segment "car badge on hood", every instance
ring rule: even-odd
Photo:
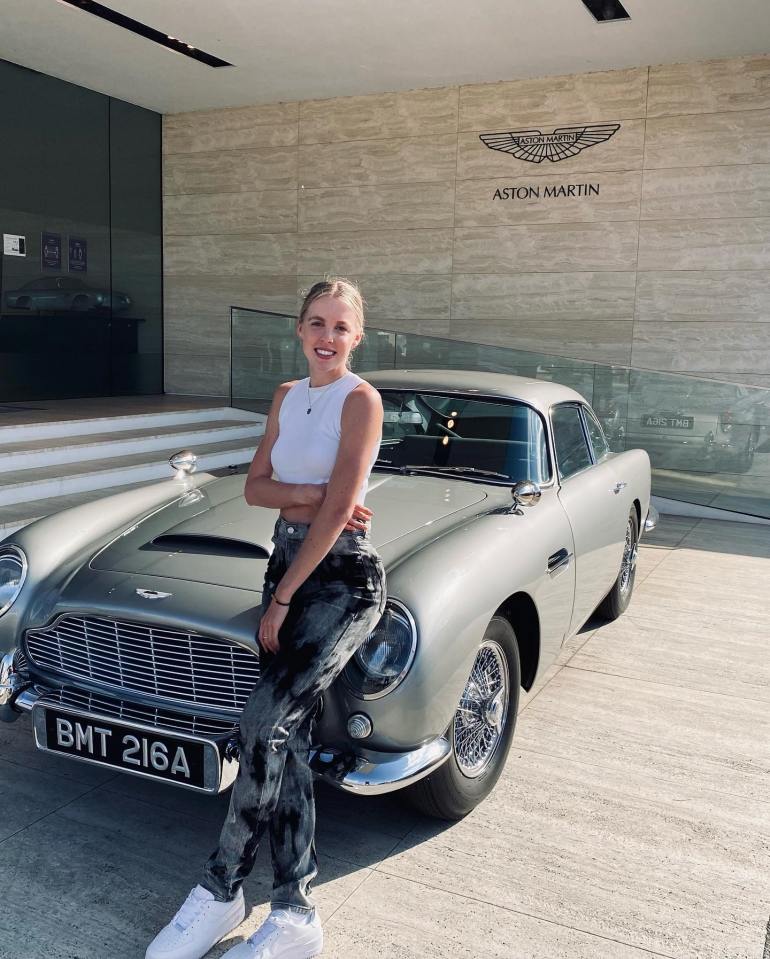
[[[167,592],[162,592],[150,589],[138,588],[136,590],[136,594],[148,600],[157,600],[171,597],[174,594]]]

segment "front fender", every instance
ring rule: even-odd
[[[106,544],[156,510],[190,492],[217,480],[212,474],[202,473],[197,475],[178,477],[104,498],[45,517],[12,533],[2,543],[13,543],[24,549],[29,565],[28,574],[20,595],[13,605],[0,619],[0,653],[8,651],[17,645],[22,632],[31,625],[44,623],[51,616],[58,598],[75,572]]]
[[[535,535],[542,535],[543,514],[538,518],[539,507],[518,515],[489,513],[466,522],[409,557],[388,574],[388,594],[404,603],[415,617],[418,633],[418,649],[412,669],[398,688],[378,700],[361,700],[341,681],[341,719],[353,712],[364,712],[371,717],[375,730],[367,742],[373,749],[398,750],[414,748],[444,733],[451,722],[489,620],[511,594],[524,591],[535,601],[543,630],[550,631],[550,637],[541,636],[552,649],[562,641],[564,612],[560,613],[561,624],[540,608],[545,570],[542,550],[527,548]],[[552,507],[561,510],[555,499]]]

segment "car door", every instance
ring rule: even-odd
[[[627,518],[626,499],[611,456],[604,441],[605,451],[597,450],[600,456],[595,456],[584,414],[580,402],[559,404],[550,410],[559,484],[559,499],[571,525],[575,547],[575,595],[569,634],[574,633],[585,621],[608,592],[618,573]],[[590,427],[603,437],[599,426],[594,419]]]

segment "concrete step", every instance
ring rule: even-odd
[[[47,498],[21,502],[0,507],[0,541],[16,530],[36,520],[68,508],[77,506],[115,494],[124,492],[157,482],[158,479],[124,485]]]
[[[255,414],[251,420],[227,418],[185,422],[166,425],[156,423],[132,429],[122,424],[120,429],[113,430],[111,421],[104,421],[108,428],[101,432],[86,433],[82,435],[32,436],[16,443],[0,444],[0,486],[5,482],[5,473],[33,468],[126,456],[136,453],[167,449],[176,442],[178,449],[227,441],[242,446],[241,440],[257,441],[264,431],[263,418]]]
[[[162,449],[84,461],[5,471],[0,476],[0,518],[4,513],[5,506],[70,494],[136,484],[169,476],[172,472],[167,459],[181,448],[175,441]],[[201,471],[247,463],[252,458],[257,444],[255,437],[245,439],[195,444],[192,448],[198,457],[198,470]]]
[[[77,437],[89,434],[138,430],[225,420],[252,421],[265,418],[259,414],[229,407],[218,406],[209,408],[199,409],[88,418],[77,418],[53,422],[18,424],[10,426],[0,426],[0,447],[12,444],[35,442],[39,440],[66,437]]]

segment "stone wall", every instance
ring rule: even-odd
[[[646,68],[173,115],[164,117],[165,319],[166,389],[170,392],[225,394],[228,382],[230,305],[295,312],[300,291],[326,272],[358,279],[368,303],[368,320],[376,325],[651,369],[683,371],[770,387],[770,56]],[[585,134],[601,141],[557,162],[533,162],[486,146],[479,134],[543,133],[583,124],[614,127]],[[568,150],[574,134],[553,138],[554,148],[525,138],[524,150]]]

